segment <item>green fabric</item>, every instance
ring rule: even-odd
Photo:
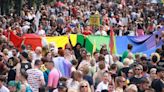
[[[94,40],[96,45],[96,50],[99,51],[100,51],[101,48],[103,44],[106,44],[107,46],[108,52],[109,50],[109,40],[110,40],[109,36],[94,36],[90,35],[92,36],[87,36],[86,43],[85,47],[88,52],[92,53],[93,48],[94,44]]]
[[[21,83],[16,81],[10,81],[8,84],[8,86],[16,87],[16,89],[17,91],[15,92],[20,92],[21,88]]]
[[[13,86],[13,87],[17,85],[15,81],[10,81],[8,84],[8,86]]]
[[[122,62],[126,57],[127,59],[127,57],[129,53],[129,51],[125,51],[122,55]]]
[[[84,41],[84,36],[82,35],[77,35],[77,43],[80,43],[83,47]]]

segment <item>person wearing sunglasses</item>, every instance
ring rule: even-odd
[[[134,74],[135,72],[134,76],[130,78],[130,84],[137,84],[135,85],[139,84],[140,81],[143,77],[142,72],[143,74],[143,66],[141,65],[137,65],[134,69]]]
[[[120,76],[118,77],[116,77],[115,82],[115,84],[116,92],[124,92],[124,87],[126,87],[126,79],[124,77]]]
[[[80,82],[79,91],[80,92],[91,92],[91,89],[89,83],[86,81],[84,80]]]

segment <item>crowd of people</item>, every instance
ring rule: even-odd
[[[13,12],[9,15],[0,15],[0,92],[164,92],[164,45],[157,49],[150,57],[145,54],[136,53],[132,53],[133,45],[128,44],[127,49],[121,56],[109,53],[106,45],[102,45],[101,50],[90,53],[79,43],[73,46],[70,39],[69,34],[82,34],[86,36],[89,35],[98,35],[105,36],[110,35],[110,31],[113,30],[116,36],[122,36],[126,35],[135,36],[139,36],[152,34],[164,26],[164,4],[156,2],[159,0],[87,0],[65,0],[62,2],[57,0],[54,5],[48,4],[41,4],[37,8],[28,6],[28,0],[25,0],[19,16]],[[21,48],[15,48],[13,43],[9,40],[10,31],[19,36],[26,34],[33,33],[43,37],[48,36],[53,36],[68,35],[69,43],[65,44],[65,48],[57,47],[54,43],[50,43],[46,46],[42,47],[37,47],[33,52],[31,45],[26,46],[22,44]],[[96,26],[90,25],[90,16],[95,14],[100,16],[100,25]],[[161,36],[159,40],[164,39],[164,31]]]
[[[28,1],[26,0],[22,6],[22,10],[20,11],[20,15],[19,17],[15,10],[8,15],[1,15],[0,17],[0,21],[1,19],[0,25],[5,31],[10,30],[15,30],[17,35],[20,35],[28,33],[35,33],[41,36],[55,36],[67,34],[71,33],[75,34],[94,35],[109,35],[111,28],[112,28],[117,36],[129,35],[134,36],[134,35],[138,36],[147,34],[151,34],[163,26],[164,14],[163,8],[164,8],[163,4],[161,3],[153,3],[153,1],[159,1],[157,0],[112,0],[79,0],[81,1],[75,0],[65,0],[65,2],[58,2],[54,4],[50,4],[44,5],[40,4],[39,10],[35,10],[39,8],[37,8],[28,6]],[[100,24],[101,25],[97,26],[90,25],[90,16],[97,14],[98,14],[100,18]],[[125,1],[127,2],[122,2]]]

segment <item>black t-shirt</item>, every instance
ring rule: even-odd
[[[134,77],[130,78],[130,84],[137,84],[141,83],[141,79],[144,77],[139,78]]]
[[[16,69],[13,69],[11,68],[8,73],[8,77],[7,82],[14,80],[15,80],[16,74]]]
[[[157,65],[163,67],[164,67],[164,60],[160,60]]]
[[[32,68],[30,61],[29,63],[21,63],[21,69],[24,69],[25,71]]]
[[[152,87],[153,88],[154,88],[156,92],[162,92],[162,89],[164,89],[164,84],[160,79],[157,79],[153,80],[151,85]]]

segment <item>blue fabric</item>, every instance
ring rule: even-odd
[[[32,92],[32,90],[29,84],[28,86],[27,84],[26,88],[26,92]]]
[[[148,55],[149,57],[150,55],[150,54],[156,50],[156,49],[161,47],[162,45],[163,43],[164,45],[164,41],[160,40],[161,41],[157,44],[156,45],[155,35],[158,34],[160,38],[161,34],[161,32],[164,31],[164,27],[159,30],[153,33],[155,34],[151,35],[147,35],[138,37],[136,36],[128,36],[116,37],[116,43],[117,53],[121,55],[123,54],[123,52],[127,50],[127,46],[128,44],[132,44],[133,46],[132,52],[135,53],[143,53]]]
[[[44,74],[44,79],[46,83],[47,86],[48,83],[48,76],[50,72],[50,70],[46,70],[43,74]]]

